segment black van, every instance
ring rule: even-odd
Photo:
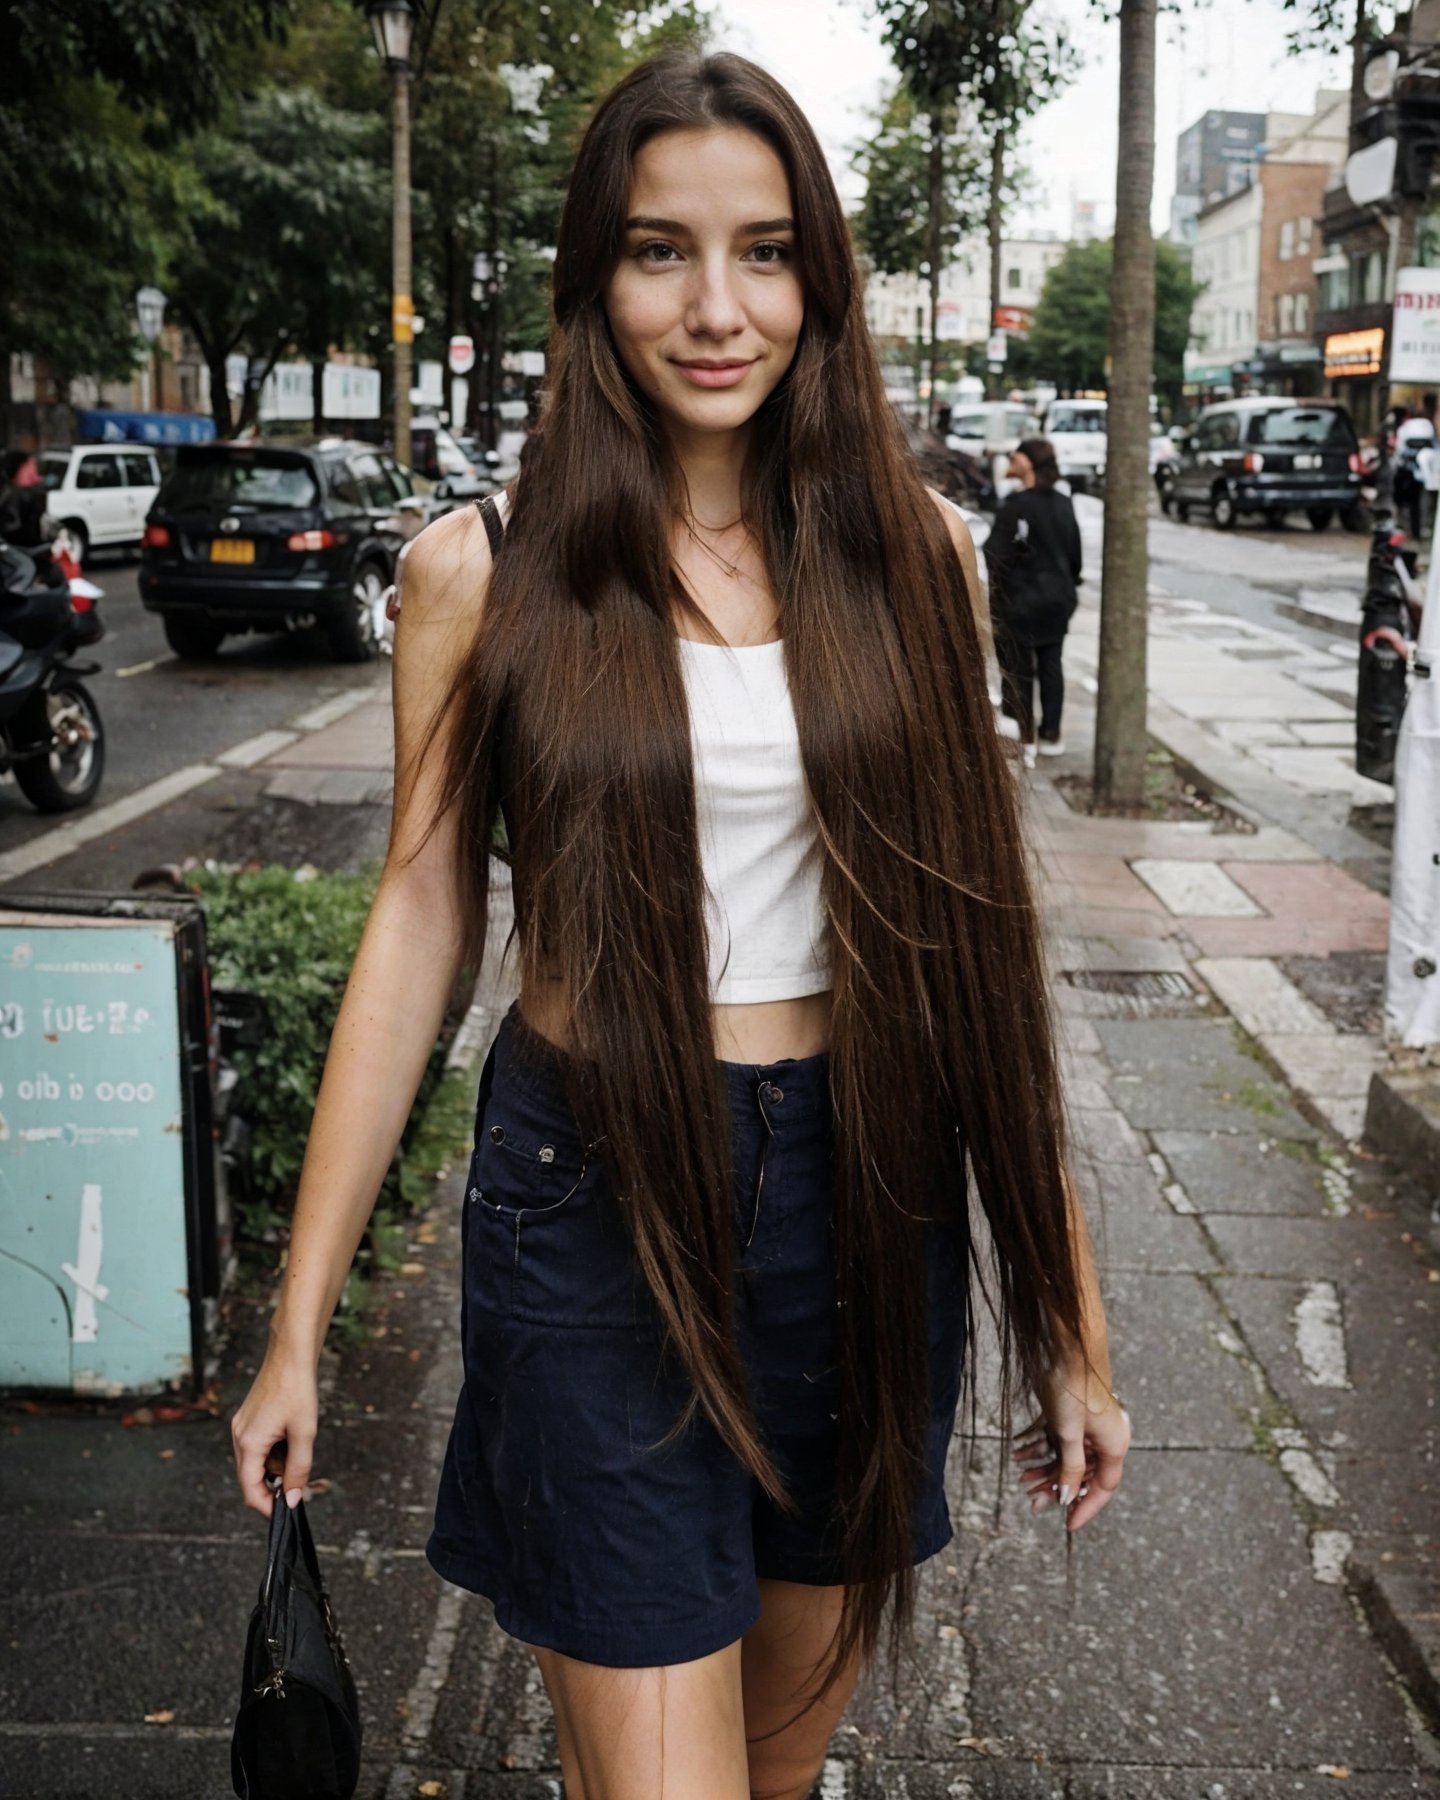
[[[1204,408],[1180,451],[1172,485],[1162,503],[1182,523],[1193,508],[1207,508],[1216,526],[1230,530],[1242,514],[1255,513],[1277,517],[1291,511],[1304,511],[1315,530],[1326,530],[1338,512],[1346,530],[1364,530],[1359,447],[1350,414],[1336,402],[1277,397],[1259,397],[1218,403]]]
[[[144,531],[139,585],[143,607],[159,614],[170,648],[185,659],[212,657],[227,634],[246,630],[274,631],[312,622],[323,628],[332,657],[340,661],[365,661],[378,653],[385,599],[400,547],[445,506],[415,493],[408,471],[368,444],[329,439],[310,445],[234,441],[182,447],[151,508]]]

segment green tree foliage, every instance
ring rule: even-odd
[[[1066,390],[1105,387],[1111,305],[1112,243],[1099,240],[1071,246],[1048,274],[1028,337],[1017,342],[1026,375],[1048,378]],[[1189,338],[1191,311],[1201,289],[1193,278],[1188,260],[1166,241],[1155,244],[1156,284],[1156,340],[1153,386],[1158,393],[1177,393],[1183,379],[1183,354]]]
[[[914,274],[926,267],[929,256],[931,148],[939,117],[920,108],[908,87],[898,82],[877,113],[874,132],[851,156],[851,166],[866,179],[865,197],[852,222],[858,245],[875,269],[885,274]],[[953,258],[962,239],[984,219],[986,174],[976,145],[960,138],[948,147],[940,237],[942,266]]]
[[[0,11],[0,286],[0,430],[8,435],[10,357],[17,352],[36,356],[62,385],[80,374],[116,379],[131,374],[142,351],[132,312],[136,286],[163,276],[169,236],[183,217],[206,208],[206,198],[187,159],[176,150],[177,136],[213,116],[235,83],[245,49],[284,26],[291,0],[10,0]]]
[[[389,175],[381,156],[387,139],[378,119],[339,111],[309,89],[269,87],[234,108],[225,124],[200,135],[190,151],[210,202],[172,258],[171,304],[195,334],[210,370],[213,410],[222,435],[235,428],[225,381],[225,357],[243,349],[270,365],[289,350],[322,363],[332,344],[380,352],[388,311]]]

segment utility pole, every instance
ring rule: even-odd
[[[392,79],[393,175],[392,263],[392,311],[394,452],[397,462],[409,466],[412,455],[410,394],[413,384],[414,311],[412,293],[412,255],[409,88],[415,13],[411,0],[368,0],[367,10],[379,52]]]

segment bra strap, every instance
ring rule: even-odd
[[[493,495],[487,495],[475,503],[484,523],[492,557],[496,556],[503,541],[504,527]]]

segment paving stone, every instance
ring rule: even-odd
[[[1257,1038],[1266,1033],[1328,1033],[1331,1027],[1323,1014],[1309,1002],[1272,959],[1257,957],[1202,959],[1195,964],[1195,972],[1212,989],[1229,1012],[1249,1034]]]
[[[1162,1195],[1159,1182],[1147,1162],[1097,1162],[1078,1156],[1073,1161],[1074,1179],[1092,1225],[1102,1224],[1117,1214],[1129,1216],[1170,1217],[1175,1213]]]
[[[1149,937],[1132,935],[1121,928],[1117,920],[1107,931],[1082,937],[1061,936],[1056,941],[1052,961],[1059,968],[1099,971],[1129,971],[1153,973],[1188,973],[1189,964],[1180,946],[1172,941],[1159,942]]]
[[[1151,887],[1171,913],[1181,917],[1258,917],[1262,910],[1244,890],[1222,870],[1218,862],[1150,859],[1138,859],[1131,865],[1138,877]]]
[[[1307,1095],[1364,1100],[1368,1092],[1371,1074],[1383,1059],[1378,1043],[1365,1035],[1327,1033],[1323,1035],[1263,1034],[1260,1040],[1263,1048],[1279,1064],[1289,1083]]]
[[[1223,1306],[1232,1312],[1273,1387],[1313,1436],[1342,1431],[1351,1446],[1440,1455],[1440,1285],[1429,1283],[1418,1266],[1410,1282],[1346,1280],[1338,1288],[1350,1389],[1318,1386],[1308,1378],[1296,1345],[1295,1312],[1305,1285],[1291,1280],[1227,1277],[1216,1283]]]
[[[1315,1219],[1281,1217],[1227,1216],[1217,1214],[1206,1219],[1208,1230],[1221,1251],[1229,1274],[1253,1274],[1299,1280],[1311,1279],[1393,1281],[1408,1285],[1425,1272],[1414,1251],[1401,1240],[1402,1225],[1399,1220],[1381,1221],[1358,1216]]]
[[[1307,1142],[1267,1137],[1249,1132],[1152,1130],[1151,1140],[1191,1199],[1203,1214],[1249,1214],[1267,1216],[1324,1216],[1327,1211],[1323,1169]]]
[[[1144,1160],[1144,1148],[1120,1112],[1108,1105],[1104,1108],[1077,1110],[1071,1117],[1071,1128],[1077,1154],[1095,1162],[1134,1162]]]
[[[1257,1396],[1251,1377],[1239,1358],[1221,1346],[1226,1323],[1204,1283],[1197,1275],[1124,1272],[1103,1269],[1101,1283],[1106,1309],[1115,1386],[1131,1415],[1134,1442],[1145,1447],[1249,1449],[1254,1441],[1249,1417]],[[1184,1380],[1174,1379],[1175,1345],[1183,1345]]]
[[[229,1728],[212,1728],[204,1735],[187,1737],[173,1727],[142,1726],[125,1737],[101,1726],[90,1732],[11,1735],[0,1729],[0,1792],[9,1800],[233,1800],[229,1758]]]
[[[1238,1051],[1228,1023],[1202,1019],[1177,1020],[1096,1020],[1097,1035],[1117,1077],[1112,1086],[1116,1102],[1133,1126],[1141,1129],[1258,1130],[1294,1138],[1314,1138],[1315,1130],[1294,1109],[1285,1090],[1273,1081],[1259,1064]],[[1123,1086],[1118,1078],[1123,1074],[1139,1075],[1139,1080]]]
[[[1407,1779],[1414,1766],[1401,1701],[1384,1667],[1355,1628],[1345,1593],[1315,1581],[1283,1477],[1260,1455],[1131,1451],[1122,1488],[1103,1514],[1072,1543],[1074,1599],[1067,1606],[1065,1552],[1052,1515],[1013,1524],[979,1566],[966,1630],[975,1643],[972,1709],[987,1735],[1000,1739],[1010,1754],[1039,1754],[1097,1769],[1167,1763],[1201,1755],[1218,1765],[1313,1773],[1320,1762],[1376,1773],[1392,1769]]]
[[[1135,1270],[1150,1272],[1210,1272],[1217,1267],[1215,1258],[1205,1241],[1197,1219],[1176,1215],[1167,1207],[1166,1216],[1138,1215],[1130,1211],[1107,1210],[1105,1217],[1090,1220],[1096,1258],[1102,1269],[1118,1271]]]

